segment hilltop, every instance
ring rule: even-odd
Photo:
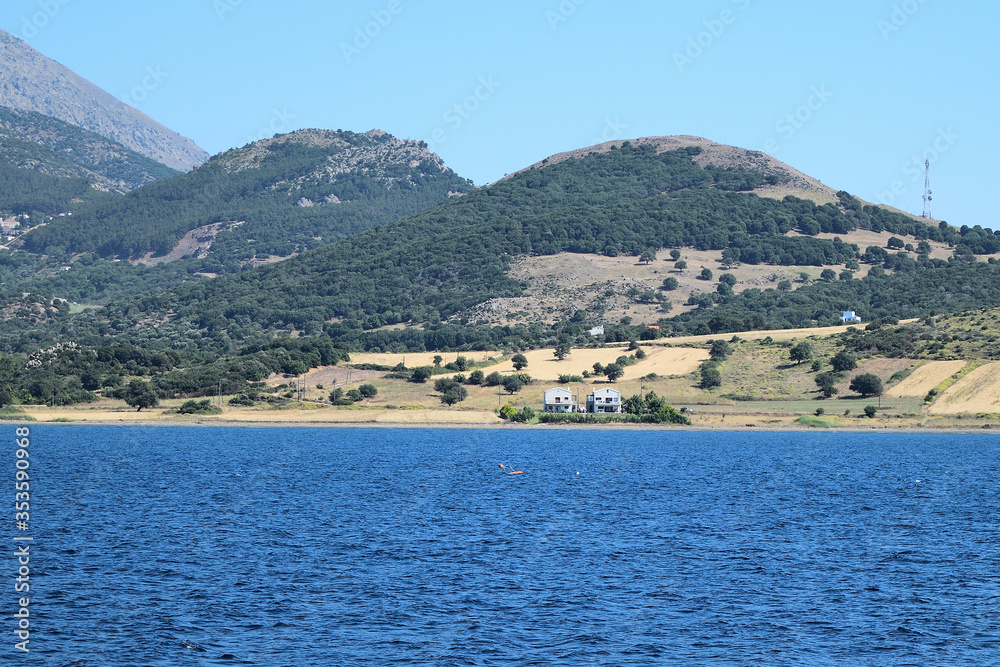
[[[97,189],[122,193],[177,174],[178,172],[98,134],[35,112],[0,107],[0,162],[17,168],[34,170],[43,174],[64,178],[84,179]]]
[[[504,178],[509,178],[530,170],[536,170],[555,165],[567,160],[584,158],[593,154],[606,154],[627,144],[640,147],[651,147],[658,153],[695,147],[700,150],[694,158],[695,163],[703,167],[711,167],[724,170],[737,170],[759,174],[763,179],[744,189],[764,197],[781,198],[790,195],[813,201],[818,204],[833,203],[837,201],[836,190],[763,152],[717,143],[706,138],[689,135],[645,137],[631,140],[615,140],[580,149],[558,153]]]
[[[342,131],[304,130],[259,141],[219,154],[191,172],[145,186],[119,199],[101,201],[77,211],[72,220],[58,220],[25,236],[25,249],[70,257],[82,253],[156,263],[192,256],[202,260],[197,270],[220,274],[292,256],[417,212],[452,197],[472,191],[474,187],[445,166],[440,159],[419,142],[401,140],[377,129],[361,134]]]
[[[136,109],[127,105],[64,66],[42,55],[25,42],[0,30],[0,98],[5,106],[35,112],[58,119],[104,136],[173,169],[186,171],[205,161],[209,156],[192,141],[167,128]]]

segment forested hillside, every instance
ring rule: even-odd
[[[36,171],[47,175],[87,180],[100,189],[127,191],[180,173],[102,136],[56,119],[34,112],[0,107],[0,164]]]
[[[965,289],[970,264],[889,255],[814,235],[824,232],[839,234],[860,228],[952,243],[961,258],[997,250],[997,239],[990,230],[927,225],[910,217],[863,204],[842,192],[840,206],[818,205],[799,199],[769,200],[729,189],[752,186],[759,178],[734,170],[703,169],[693,161],[699,148],[657,153],[652,147],[626,147],[529,171],[401,221],[285,262],[107,309],[113,322],[163,321],[170,312],[174,325],[231,339],[233,333],[287,328],[314,334],[324,330],[338,340],[366,346],[424,345],[435,336],[415,330],[363,333],[398,323],[427,323],[430,330],[488,298],[519,295],[524,286],[505,275],[511,256],[567,252],[639,255],[647,249],[685,247],[722,249],[730,262],[820,266],[858,260],[887,266],[894,275],[850,283],[834,282],[796,291],[794,299],[770,289],[760,293],[773,302],[764,309],[751,294],[737,299],[721,294],[704,302],[702,312],[663,322],[665,330],[700,330],[715,315],[728,318],[720,330],[826,322],[842,307],[883,315],[992,301],[992,291]],[[481,341],[504,335],[456,319],[449,324],[463,328],[462,342]],[[923,290],[932,283],[953,297],[918,295],[894,298],[895,291]],[[804,314],[807,300],[816,306]]]
[[[78,211],[72,220],[58,221],[25,237],[26,250],[64,256],[87,251],[105,257],[138,258],[147,254],[162,255],[173,249],[187,232],[222,222],[222,228],[199,270],[218,273],[239,271],[250,260],[264,261],[305,251],[419,211],[474,187],[445,167],[438,157],[416,142],[405,142],[378,131],[361,134],[346,132],[300,131],[223,153],[193,172],[146,186],[118,199],[104,201]]]

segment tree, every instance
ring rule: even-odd
[[[503,376],[498,372],[494,371],[488,375],[484,378],[484,382],[485,386],[490,387],[494,387],[500,385],[503,381]]]
[[[370,399],[378,394],[378,390],[373,384],[367,383],[361,385],[358,390],[362,396],[366,399]]]
[[[681,251],[678,249],[671,249],[669,253],[669,254],[671,258],[675,262],[681,258]]]
[[[700,369],[701,380],[699,386],[704,389],[712,389],[710,388],[721,386],[722,382],[721,373],[715,363],[711,362],[703,362]]]
[[[887,246],[892,249],[903,249],[906,243],[901,239],[895,236],[893,236],[888,239]]]
[[[727,284],[732,287],[736,285],[738,281],[734,274],[729,273],[725,273],[719,276],[719,282]]]
[[[685,270],[687,267],[687,262],[683,260],[676,261],[674,266],[676,270]]]
[[[418,367],[413,370],[411,374],[411,381],[418,383],[426,383],[433,374],[431,367]]]
[[[865,415],[870,419],[874,418],[877,412],[876,406],[870,405],[864,407],[864,411]]]
[[[441,400],[445,405],[451,406],[461,401],[461,399],[456,391],[449,391],[442,394]]]
[[[679,286],[679,281],[674,277],[668,277],[663,279],[663,283],[661,288],[665,291],[671,291],[676,290]]]
[[[571,350],[570,345],[565,343],[561,343],[555,348],[554,353],[555,357],[560,361],[565,359],[565,357],[569,355]]]
[[[433,360],[434,366],[440,366],[444,358],[440,355],[434,355]]]
[[[869,396],[880,396],[884,389],[882,380],[876,375],[872,373],[865,373],[855,376],[852,380],[849,389],[861,394],[862,398],[866,398]]]
[[[361,392],[357,389],[352,389],[346,392],[346,397],[351,401],[356,403],[365,399]]]
[[[786,279],[779,282],[777,286],[778,291],[791,291],[793,286],[791,281]]]
[[[516,375],[512,375],[504,378],[502,382],[504,390],[513,395],[518,392],[523,388],[524,384],[521,379],[521,378]]]
[[[838,389],[836,387],[837,378],[835,374],[830,372],[824,372],[816,375],[814,379],[821,392],[823,393],[824,397],[829,398],[838,393]]]
[[[485,379],[483,371],[478,369],[471,372],[469,376],[467,382],[471,385],[482,385]]]
[[[624,367],[617,363],[611,363],[604,367],[604,374],[606,375],[610,382],[614,383],[624,375]]]
[[[515,370],[519,371],[528,366],[528,360],[523,354],[519,353],[514,355],[511,360],[515,369]]]
[[[655,250],[651,249],[647,249],[639,256],[639,261],[644,263],[648,265],[648,264],[656,259],[656,254]]]
[[[641,347],[636,349],[635,354],[635,358],[638,360],[642,360],[647,358],[647,353]]]
[[[837,278],[837,273],[832,269],[827,268],[822,271],[820,277],[823,281],[828,282],[834,282]]]
[[[831,362],[834,370],[838,372],[845,372],[855,369],[857,365],[856,357],[845,349],[841,349],[832,359]]]
[[[158,397],[149,384],[137,379],[133,379],[126,389],[124,396],[125,403],[132,407],[136,407],[138,412],[145,408],[150,408],[158,406]]]
[[[713,277],[713,272],[709,268],[705,267],[702,270],[699,276],[700,280],[711,281]]]
[[[593,371],[595,375],[605,375],[605,367],[600,362],[596,362],[598,363],[593,364]]]
[[[727,342],[721,339],[713,341],[709,352],[712,360],[715,361],[723,360],[729,357],[732,352],[732,346]]]
[[[12,394],[7,387],[0,387],[0,408],[2,408],[13,404],[13,398]]]
[[[813,350],[811,344],[807,341],[802,341],[790,349],[790,359],[798,364],[813,358]]]
[[[854,275],[852,271],[848,270],[842,270],[839,275],[839,280],[844,281],[849,281],[853,279]]]
[[[917,248],[917,252],[921,254],[930,254],[932,248],[929,242],[925,240],[923,240],[918,243]]]

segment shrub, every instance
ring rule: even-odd
[[[867,417],[871,419],[875,417],[877,410],[876,406],[869,405],[864,408],[864,412]]]
[[[485,377],[483,371],[479,370],[475,370],[468,376],[467,384],[472,385],[482,385],[484,381]]]
[[[183,403],[178,412],[181,414],[218,414],[223,411],[216,406],[212,406],[210,399],[205,399],[200,401],[194,400],[189,400]]]

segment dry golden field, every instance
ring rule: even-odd
[[[966,366],[968,362],[959,360],[960,361],[930,361],[916,368],[912,374],[885,392],[886,397],[924,397],[929,391],[948,378],[957,373]]]
[[[977,367],[945,391],[934,403],[929,410],[931,414],[943,415],[1000,413],[1000,361]]]

